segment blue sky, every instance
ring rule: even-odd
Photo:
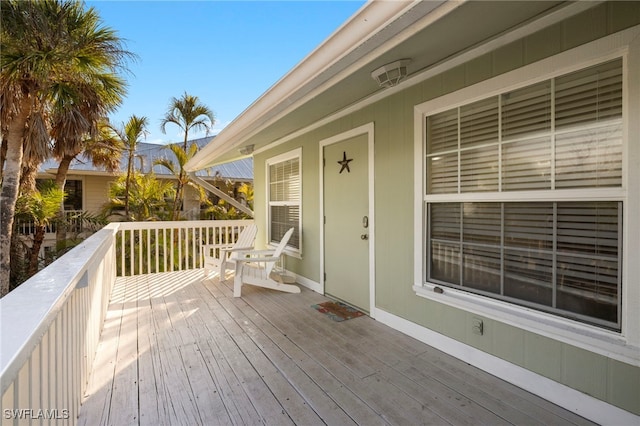
[[[363,5],[364,1],[349,0],[335,1],[86,1],[86,5],[96,7],[106,26],[116,30],[121,38],[126,39],[128,49],[139,56],[138,61],[128,64],[132,74],[126,76],[129,84],[128,94],[119,110],[110,117],[112,122],[119,125],[132,115],[145,116],[149,119],[149,134],[145,142],[162,143],[181,141],[183,136],[177,126],[168,125],[166,134],[161,133],[160,124],[172,97],[179,97],[185,92],[199,97],[200,101],[212,109],[217,119],[213,134],[217,133],[331,34]],[[190,133],[190,139],[206,135]]]

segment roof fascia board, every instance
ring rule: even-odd
[[[271,149],[357,111],[365,107],[406,89],[491,51],[508,44],[518,39],[534,33],[542,29],[555,24],[604,2],[605,0],[576,2],[516,29],[499,35],[487,42],[469,49],[455,56],[408,77],[396,86],[381,90],[364,99],[297,131],[283,137],[265,146],[255,150],[252,154],[257,154]]]
[[[370,1],[361,8],[347,21],[314,50],[255,101],[230,124],[217,135],[214,143],[209,143],[184,166],[189,171],[199,170],[206,167],[211,162],[210,158],[230,150],[241,143],[246,137],[247,130],[258,131],[262,129],[264,125],[260,118],[273,109],[275,105],[283,104],[299,89],[310,82],[322,72],[359,46],[365,41],[371,38],[371,34],[375,34],[420,2],[419,0],[409,1]]]
[[[99,176],[112,177],[117,176],[120,172],[111,172],[99,170],[85,170],[69,169],[68,176]],[[39,174],[47,174],[51,175],[56,176],[58,172],[58,168],[50,168],[38,173]]]

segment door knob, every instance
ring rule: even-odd
[[[362,234],[361,237],[362,240],[368,240],[368,234]]]

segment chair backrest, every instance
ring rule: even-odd
[[[289,240],[294,232],[294,228],[290,228],[283,236],[280,242],[276,248],[273,253],[273,257],[280,257]],[[275,262],[271,262],[266,265],[266,271],[268,277],[275,264]]]
[[[256,238],[257,232],[257,225],[253,224],[250,224],[243,229],[239,235],[237,240],[234,244],[234,247],[239,248],[248,248],[253,247]]]

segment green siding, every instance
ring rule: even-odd
[[[471,323],[476,315],[416,296],[412,289],[413,277],[413,109],[415,105],[528,64],[627,27],[640,23],[640,2],[617,2],[600,5],[564,22],[512,43],[376,103],[269,151],[255,156],[256,218],[266,217],[265,204],[264,160],[300,146],[303,150],[303,259],[288,258],[286,267],[313,281],[320,282],[319,258],[320,233],[318,141],[370,122],[375,124],[375,170],[376,306],[384,310],[600,399],[636,414],[640,414],[640,369],[576,347],[495,321],[483,318],[485,333],[481,336],[471,333]]]
[[[629,410],[637,414],[640,406],[640,368],[634,367],[624,363],[614,360],[608,359],[608,396],[607,400],[613,404],[622,407],[635,407],[635,410],[627,408]]]
[[[525,365],[525,361],[527,354],[525,350],[525,336],[520,329],[498,322],[494,321],[490,324],[493,329],[493,346],[496,353],[500,353],[502,358],[510,362],[521,366]],[[487,327],[486,322],[484,327]]]
[[[607,392],[608,361],[605,357],[565,344],[562,371],[563,375],[562,382],[573,388],[600,399],[606,399]]]
[[[562,380],[563,377],[562,370],[564,363],[564,355],[563,350],[566,345],[562,343],[552,339],[532,333],[521,331],[524,336],[525,346],[525,361],[522,366],[543,376],[559,382],[564,383]]]
[[[607,35],[607,19],[602,19],[602,15],[607,6],[605,4],[587,11],[575,18],[567,20],[564,24],[562,34],[563,47],[567,48],[574,47],[594,39]]]
[[[538,33],[534,34],[526,39],[524,42],[524,59],[525,63],[529,64],[561,52],[562,30],[562,25],[558,24]]]

